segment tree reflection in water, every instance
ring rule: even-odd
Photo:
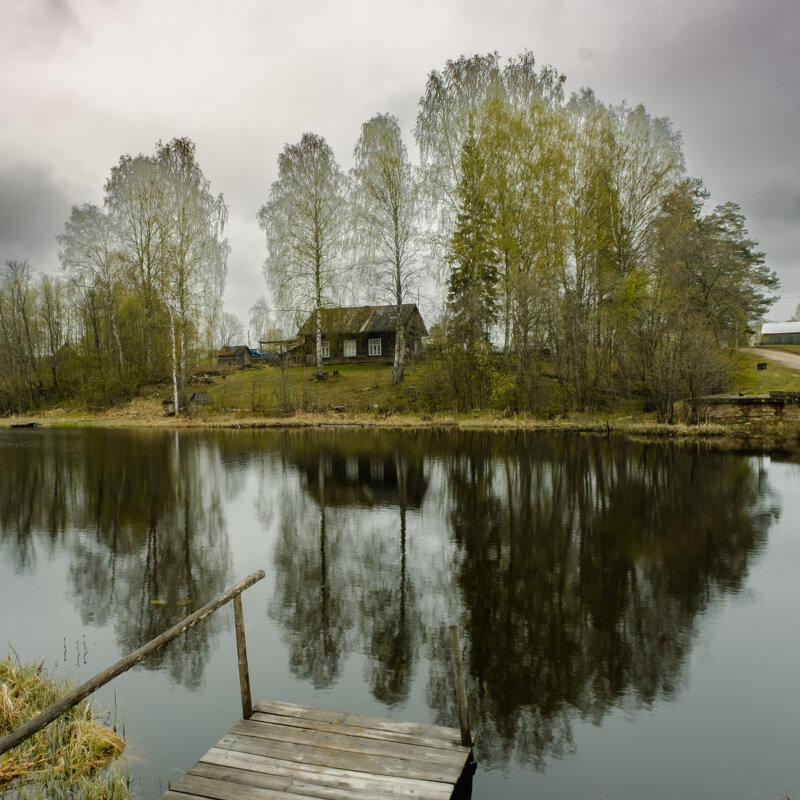
[[[698,616],[723,595],[741,589],[751,557],[764,545],[774,513],[754,462],[697,448],[577,436],[451,432],[414,434],[317,432],[286,436],[281,446],[288,463],[300,470],[302,488],[315,500],[314,537],[308,535],[312,519],[285,516],[276,556],[276,616],[291,640],[292,670],[320,687],[333,685],[351,651],[367,654],[367,679],[376,698],[390,707],[407,698],[416,665],[423,654],[430,662],[427,697],[442,723],[456,724],[446,617],[431,614],[431,596],[457,593],[456,603],[444,601],[460,621],[469,677],[471,709],[483,763],[496,764],[515,759],[541,767],[547,758],[573,750],[572,724],[577,717],[598,723],[614,708],[646,705],[672,695],[680,687]],[[408,570],[407,513],[424,505],[441,516],[458,551],[448,564],[419,560]],[[370,531],[367,512],[389,507],[397,511],[396,531]]]
[[[131,652],[192,612],[196,601],[204,602],[223,590],[230,576],[230,551],[216,477],[220,470],[215,450],[174,432],[90,431],[47,432],[32,446],[15,450],[15,469],[0,471],[0,496],[17,500],[15,511],[0,511],[2,529],[15,532],[19,545],[13,549],[21,569],[34,551],[32,531],[47,531],[52,542],[59,537],[71,555],[70,580],[74,600],[84,623],[112,623],[121,653]],[[193,688],[199,685],[222,620],[212,615],[206,622],[144,662],[145,669],[167,668],[173,680]],[[77,529],[87,535],[69,535]]]
[[[133,649],[185,615],[194,601],[220,592],[230,577],[231,552],[223,508],[240,490],[242,470],[253,470],[266,489],[255,501],[257,513],[273,541],[274,575],[268,613],[279,624],[293,675],[321,689],[336,685],[351,654],[363,655],[366,682],[376,701],[393,708],[410,700],[416,672],[426,668],[426,700],[441,723],[456,725],[447,624],[459,621],[480,760],[489,765],[515,760],[541,767],[548,758],[572,751],[575,719],[600,723],[613,709],[646,706],[679,692],[700,617],[729,593],[741,591],[752,559],[763,547],[776,512],[756,461],[698,447],[576,436],[515,433],[316,431],[203,433],[106,431],[38,432],[2,439],[15,468],[0,471],[0,520],[4,560],[20,572],[31,571],[42,544],[71,552],[70,586],[85,622],[112,623],[121,650]],[[196,687],[221,623],[213,617],[146,665],[168,668],[174,680]]]
[[[775,510],[765,505],[762,478],[750,460],[700,451],[697,447],[631,443],[612,439],[517,435],[505,436],[462,435],[446,461],[452,531],[462,550],[458,579],[463,603],[462,622],[469,647],[470,697],[483,759],[491,763],[515,758],[541,767],[548,755],[559,756],[572,748],[571,720],[577,716],[598,723],[614,708],[649,704],[678,690],[699,615],[723,594],[741,589],[749,561],[764,545]],[[430,692],[444,708],[452,695],[446,670],[441,666],[432,674]]]
[[[273,614],[290,634],[289,640],[291,669],[299,677],[310,679],[316,688],[330,686],[339,675],[343,662],[355,648],[367,655],[367,678],[376,699],[393,706],[408,697],[420,626],[415,615],[414,591],[408,580],[406,554],[406,509],[418,509],[426,491],[421,452],[413,459],[400,447],[403,440],[386,433],[347,438],[330,431],[292,433],[283,437],[281,447],[288,463],[298,467],[301,487],[316,503],[309,516],[284,515],[276,552],[276,588]],[[356,523],[351,510],[396,507],[399,512],[398,537],[371,537],[363,526]],[[298,499],[291,508],[304,507]]]

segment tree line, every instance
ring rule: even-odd
[[[191,359],[210,346],[212,330],[219,320],[227,267],[228,244],[224,236],[228,210],[221,195],[214,195],[195,157],[195,145],[187,138],[174,139],[167,144],[157,143],[154,155],[122,156],[106,181],[103,206],[85,204],[73,207],[58,240],[62,272],[58,276],[36,275],[28,260],[8,260],[0,271],[0,411],[21,411],[78,397],[91,407],[102,408],[132,397],[142,386],[171,377],[174,400],[184,392]]]
[[[361,302],[387,302],[397,306],[414,298],[423,280],[439,288],[438,325],[421,384],[428,406],[447,408],[499,407],[516,411],[596,411],[633,403],[655,411],[659,419],[673,421],[679,399],[696,414],[698,397],[726,386],[726,353],[746,341],[748,326],[769,308],[778,281],[746,229],[741,208],[729,202],[707,210],[708,193],[701,181],[686,174],[680,138],[667,118],[652,117],[643,106],[605,105],[586,89],[565,98],[564,76],[549,66],[539,69],[528,51],[502,65],[497,53],[462,57],[431,73],[420,102],[414,134],[419,150],[419,165],[411,165],[396,117],[378,114],[363,125],[349,176],[343,173],[323,137],[309,133],[279,154],[279,176],[258,216],[268,244],[264,275],[278,305],[304,308],[317,314],[317,364],[321,372],[321,307],[353,298],[353,286],[370,288],[354,293]],[[402,380],[404,350],[401,329],[392,378]]]
[[[413,131],[420,157],[411,162],[397,118],[379,113],[362,125],[349,172],[342,169],[323,136],[308,132],[278,155],[278,175],[257,215],[266,243],[266,295],[251,308],[251,326],[257,333],[315,312],[317,375],[323,377],[321,308],[332,305],[384,303],[399,307],[426,292],[433,310],[432,347],[414,385],[427,408],[494,408],[547,414],[642,406],[671,422],[680,400],[696,415],[698,397],[726,387],[726,354],[746,340],[748,326],[768,310],[778,279],[747,232],[741,208],[730,202],[708,208],[709,194],[700,180],[687,175],[680,137],[668,119],[650,115],[643,106],[606,105],[587,88],[566,97],[563,75],[549,65],[540,69],[529,51],[502,63],[497,53],[462,57],[429,74]],[[35,281],[26,262],[7,262],[0,279],[0,407],[21,409],[76,392],[97,404],[110,404],[171,371],[176,404],[185,384],[188,358],[211,339],[211,330],[242,331],[219,307],[226,273],[225,203],[212,194],[188,139],[175,139],[151,156],[123,157],[108,178],[104,207],[76,206],[59,239],[64,275]],[[392,381],[401,382],[405,372],[405,333],[399,324]]]

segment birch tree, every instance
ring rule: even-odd
[[[298,144],[286,145],[278,160],[278,178],[271,186],[269,199],[258,212],[259,223],[266,235],[267,254],[264,271],[267,282],[275,294],[279,306],[311,309],[316,317],[316,374],[318,379],[323,379],[322,328],[322,308],[330,302],[345,268],[343,257],[346,245],[348,182],[336,161],[332,150],[320,135],[305,132]]]
[[[418,251],[417,207],[418,185],[403,142],[397,118],[380,113],[364,123],[354,154],[354,207],[356,211],[356,240],[360,259],[364,261],[370,283],[376,282],[378,291],[395,306],[397,334],[391,381],[397,385],[403,378],[406,353],[405,332],[402,317],[402,306],[419,276],[419,269],[415,259]]]
[[[165,266],[164,254],[165,236],[165,192],[158,168],[153,159],[141,154],[135,157],[127,155],[121,157],[118,165],[113,168],[105,187],[105,203],[119,239],[121,257],[129,278],[142,305],[144,316],[144,338],[147,380],[152,381],[155,376],[155,324],[161,305]]]
[[[37,365],[38,347],[35,307],[35,285],[33,281],[33,270],[28,260],[8,260],[0,270],[0,329],[10,369],[4,371],[9,375],[18,410],[33,406],[38,398],[40,384]]]
[[[162,229],[164,298],[169,308],[171,317],[176,319],[171,328],[177,327],[177,337],[173,331],[173,351],[177,351],[177,380],[181,393],[185,390],[187,371],[187,356],[192,335],[203,328],[209,342],[214,318],[219,312],[227,270],[228,242],[223,236],[227,218],[227,207],[221,194],[215,196],[196,159],[194,142],[186,138],[175,138],[166,145],[158,144],[155,158],[163,186],[164,199]]]
[[[117,365],[120,370],[123,366],[123,350],[117,316],[117,294],[122,262],[117,235],[111,220],[101,209],[91,203],[72,207],[69,220],[65,223],[65,231],[57,237],[59,244],[59,258],[68,277],[84,294],[98,292],[110,324],[116,351]]]

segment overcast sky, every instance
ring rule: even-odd
[[[104,182],[122,154],[153,153],[155,142],[185,136],[196,142],[198,160],[215,193],[223,193],[231,214],[228,235],[231,251],[225,305],[247,324],[248,308],[265,289],[262,268],[266,247],[255,216],[276,177],[278,152],[310,130],[326,138],[343,169],[349,168],[361,124],[379,111],[397,115],[416,159],[411,132],[428,74],[461,55],[498,51],[502,60],[527,50],[567,75],[567,93],[590,86],[605,103],[643,103],[652,115],[669,117],[683,138],[688,172],[704,180],[715,204],[731,200],[741,204],[750,231],[781,279],[781,298],[769,318],[787,320],[800,299],[800,0],[293,0],[0,0],[0,260],[28,258],[39,271],[58,270],[56,238],[75,203],[101,203]]]

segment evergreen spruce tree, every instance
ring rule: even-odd
[[[461,176],[457,190],[458,209],[455,230],[451,239],[449,260],[451,269],[448,284],[448,297],[451,314],[451,332],[454,338],[467,346],[489,341],[491,328],[496,318],[496,302],[498,275],[497,253],[494,244],[494,220],[486,189],[486,172],[485,163],[475,136],[471,132],[462,147],[461,160]]]

